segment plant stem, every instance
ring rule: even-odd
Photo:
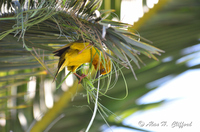
[[[90,128],[91,127],[93,122],[96,115],[97,110],[98,106],[98,97],[100,84],[100,79],[98,79],[97,93],[96,96],[95,105],[93,115],[87,128],[85,132],[88,132]]]

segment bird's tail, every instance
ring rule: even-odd
[[[57,76],[59,72],[59,69],[58,69],[53,80],[53,83],[55,81]]]

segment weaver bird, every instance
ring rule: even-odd
[[[95,49],[93,45],[88,42],[72,42],[53,52],[55,55],[60,57],[58,65],[58,69],[54,79],[54,81],[58,74],[58,73],[62,71],[66,65],[68,70],[73,72],[79,79],[79,84],[83,78],[87,76],[85,74],[81,75],[81,76],[76,73],[76,69],[80,66],[85,63],[92,63],[92,64],[97,71],[98,69],[98,73],[101,75],[104,75],[110,72],[111,70],[111,66],[112,64],[110,59],[106,56],[104,56],[104,59],[102,59],[103,53],[97,49]],[[101,58],[100,56],[101,53]]]

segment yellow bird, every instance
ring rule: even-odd
[[[94,67],[100,74],[100,75],[104,75],[110,72],[111,70],[111,66],[112,64],[110,59],[106,56],[104,56],[104,59],[100,58],[99,54],[103,55],[103,53],[97,49],[94,48],[93,45],[88,42],[72,42],[53,52],[55,55],[60,57],[58,65],[58,69],[54,79],[54,81],[59,72],[61,72],[67,65],[68,70],[73,72],[76,76],[80,78],[79,80],[79,84],[83,78],[87,76],[85,74],[81,75],[81,76],[76,73],[76,69],[80,66],[85,63],[92,63]],[[106,63],[103,63],[104,62]]]

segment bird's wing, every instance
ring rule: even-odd
[[[63,54],[61,54],[58,65],[58,69],[54,78],[54,81],[57,76],[59,72],[63,70],[65,66],[67,66],[68,61],[65,57],[67,53],[68,54],[66,50]],[[59,51],[59,53],[60,53],[60,52]]]
[[[59,57],[67,50],[68,50],[73,43],[70,43],[64,46],[59,49],[58,49],[52,53],[56,54],[53,56],[59,56]]]

